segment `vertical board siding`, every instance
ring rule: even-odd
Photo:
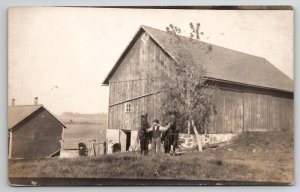
[[[131,112],[125,112],[125,103],[115,105],[110,107],[109,112],[109,129],[119,129],[134,130],[138,130],[140,127],[140,120],[141,120],[140,116],[146,114],[147,112],[148,116],[148,120],[150,124],[154,119],[158,119],[160,120],[162,119],[162,115],[160,107],[161,105],[161,94],[155,94],[153,95],[149,95],[149,96],[137,99],[131,101],[133,107],[133,111]]]
[[[30,118],[24,123],[23,123],[13,132],[12,149],[12,158],[30,158],[45,157],[49,156],[61,148],[61,144],[63,128],[62,124],[55,119],[47,110],[41,109],[37,114]]]
[[[246,92],[221,89],[217,91],[215,98],[216,111],[217,113],[214,118],[213,126],[210,127],[210,133],[235,133],[255,131],[276,131],[292,129],[293,127],[293,100],[289,98],[286,98],[275,95],[266,94],[251,92]]]
[[[110,105],[111,105],[133,98],[149,93],[159,90],[160,82],[154,80],[154,82],[149,79],[150,77],[152,78],[161,71],[162,67],[166,67],[170,62],[168,57],[154,44],[153,40],[149,39],[145,44],[139,38],[122,62],[110,80]]]
[[[285,129],[292,129],[293,125],[293,103],[292,99],[279,97],[274,95],[270,95],[259,93],[252,93],[244,92],[244,131],[277,131]]]
[[[155,118],[160,118],[160,110],[155,108],[161,105],[161,100],[159,95],[152,95],[133,100],[130,101],[133,107],[133,111],[129,113],[125,113],[125,103],[120,103],[122,102],[148,94],[157,91],[161,86],[159,81],[152,81],[153,77],[162,67],[166,67],[170,62],[168,57],[163,53],[161,49],[157,47],[151,38],[146,41],[145,43],[139,38],[122,62],[110,80],[110,84],[109,115],[108,129],[123,129],[138,130],[140,127],[140,115],[148,113],[148,118],[150,123]]]
[[[222,90],[218,90],[215,97],[216,97],[215,101],[216,109],[217,114],[215,116],[213,125],[215,125],[215,126],[211,128],[210,132],[213,133],[238,133],[243,131],[243,93],[241,92],[232,91],[224,90],[220,89]]]

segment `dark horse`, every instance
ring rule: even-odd
[[[151,133],[147,132],[147,129],[150,127],[147,119],[147,114],[145,115],[141,115],[141,127],[139,131],[139,136],[141,152],[142,155],[147,155],[148,153],[148,146],[150,142],[151,144]]]
[[[164,141],[164,145],[165,153],[170,153],[171,151],[171,147],[172,145],[172,150],[174,155],[175,153],[176,148],[178,148],[179,132],[178,126],[177,125],[176,118],[174,113],[171,113],[170,119],[169,120],[169,124],[170,128],[164,133],[162,137],[162,141]]]

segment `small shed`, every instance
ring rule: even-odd
[[[203,64],[207,71],[207,79],[216,82],[219,88],[215,96],[216,114],[213,119],[210,129],[211,134],[239,133],[253,131],[268,131],[293,130],[293,125],[294,82],[289,77],[264,58],[248,54],[196,40],[191,44],[188,37],[179,37],[186,46],[182,46],[193,55],[194,62],[197,62],[201,56],[198,51],[205,46],[210,46],[211,52],[211,62]],[[180,54],[181,50],[174,43],[173,36],[164,31],[145,26],[141,26],[103,82],[103,85],[109,86],[109,104],[107,138],[108,142],[117,142],[121,143],[121,151],[125,151],[136,144],[137,133],[140,126],[140,115],[148,113],[148,120],[161,119],[161,101],[160,82],[151,81],[150,72],[155,73],[163,67],[171,70],[175,62],[181,60]]]
[[[14,105],[14,100],[12,105],[8,107],[8,126],[9,148],[8,150],[9,158],[41,158],[50,157],[59,154],[61,147],[61,142],[63,138],[63,132],[66,125],[63,123],[48,110],[42,105],[37,104],[37,100],[34,105]]]

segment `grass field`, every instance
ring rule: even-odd
[[[85,178],[122,178],[153,179],[180,179],[213,180],[238,181],[272,182],[293,183],[293,141],[293,133],[285,132],[262,132],[260,133],[245,133],[236,138],[232,143],[222,147],[204,150],[203,152],[190,152],[181,156],[170,156],[164,155],[158,158],[151,156],[141,156],[136,153],[130,153],[116,154],[105,156],[89,158],[67,159],[48,159],[26,160],[9,160],[9,177],[30,177]]]

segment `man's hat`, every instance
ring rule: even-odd
[[[159,120],[156,119],[152,122],[159,124]]]

